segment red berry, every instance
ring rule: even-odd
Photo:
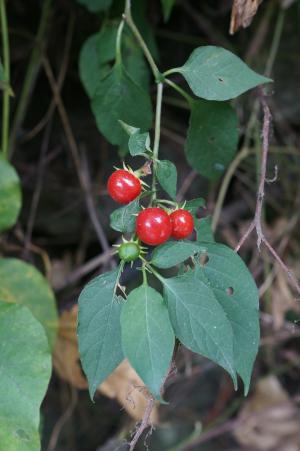
[[[159,208],[148,208],[141,211],[137,217],[136,226],[136,232],[140,240],[149,245],[158,245],[168,240],[171,234],[172,228],[169,216],[163,209]]]
[[[189,211],[180,209],[173,211],[170,215],[170,219],[172,226],[172,232],[171,234],[173,238],[178,239],[183,239],[189,236],[193,232],[194,226],[194,220],[192,215]]]
[[[141,194],[141,183],[139,179],[135,175],[130,172],[126,170],[120,169],[112,173],[108,180],[107,187],[108,192],[111,197],[117,202],[121,204],[128,204]]]

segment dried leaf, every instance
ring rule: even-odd
[[[75,387],[79,389],[87,389],[88,385],[87,381],[81,369],[79,357],[76,331],[78,307],[76,304],[71,310],[64,311],[60,316],[58,337],[56,343],[53,355],[53,362],[55,370],[61,378],[69,382]],[[147,403],[147,393],[141,380],[127,360],[124,360],[112,374],[108,377],[106,381],[99,386],[98,391],[108,397],[116,399],[122,405],[130,416],[138,421],[142,419]],[[153,411],[151,418],[153,424],[158,423],[158,411],[157,406]]]
[[[234,0],[232,8],[230,28],[229,34],[234,34],[240,27],[244,28],[248,27],[251,23],[256,13],[259,6],[262,2],[262,0]]]

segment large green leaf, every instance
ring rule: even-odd
[[[38,429],[40,417],[39,413],[40,405],[46,392],[51,372],[51,357],[46,336],[42,327],[26,307],[7,303],[0,301],[0,400],[0,449],[4,451],[40,451],[40,442]]]
[[[156,170],[156,175],[159,182],[161,186],[174,201],[176,199],[177,185],[177,170],[175,165],[171,161],[167,160],[158,160]]]
[[[121,342],[120,319],[120,315],[122,304],[122,299],[117,297],[115,293],[120,273],[121,267],[109,272],[101,275],[95,278],[86,285],[82,291],[79,298],[78,327],[78,339],[80,356],[83,368],[88,380],[90,395],[92,399],[99,384],[103,382],[115,368],[119,365],[123,358]]]
[[[35,267],[20,260],[11,258],[0,259],[0,299],[6,302],[24,305],[29,308],[34,317],[42,324],[45,329],[50,345],[53,346],[56,334],[57,326],[57,313],[55,299],[53,292],[46,279]]]
[[[139,203],[139,199],[136,199],[129,204],[117,209],[110,215],[110,226],[115,230],[124,233],[130,233],[134,232],[135,228],[136,220],[136,215],[140,209]]]
[[[173,8],[176,0],[161,0],[162,5],[163,9],[164,18],[165,22],[168,21],[169,18]]]
[[[80,4],[86,7],[89,11],[94,12],[104,11],[108,9],[111,5],[113,0],[77,0]]]
[[[172,267],[178,264],[183,262],[195,254],[199,253],[200,249],[205,251],[206,248],[204,244],[192,241],[184,240],[180,240],[176,241],[169,241],[155,248],[152,254],[151,264],[159,268],[164,269]]]
[[[200,266],[199,271],[208,279],[208,285],[213,291],[217,300],[223,309],[232,326],[234,343],[233,343],[235,367],[243,380],[244,384],[245,394],[248,392],[253,364],[257,353],[259,342],[259,301],[258,290],[251,274],[237,253],[231,249],[223,245],[215,243],[202,243],[205,245],[208,258],[207,262],[204,266]]]
[[[234,98],[256,86],[262,84],[272,81],[268,78],[261,76],[248,67],[240,58],[224,48],[212,46],[203,46],[194,50],[184,65],[177,69],[184,77],[195,95],[204,99],[222,101]]]
[[[187,348],[204,356],[212,360],[227,370],[236,385],[236,374],[233,351],[233,334],[231,325],[223,309],[218,302],[212,290],[207,284],[207,279],[198,268],[198,264],[194,270],[190,270],[184,274],[179,276],[162,280],[164,287],[165,299],[166,299],[173,328],[177,337]]]
[[[21,194],[20,181],[18,176],[13,166],[8,163],[5,159],[0,156],[0,232],[9,228],[14,225],[18,217],[20,211],[21,205]]]
[[[121,317],[122,339],[122,344],[124,353],[149,390],[156,398],[160,398],[161,387],[167,375],[169,367],[171,362],[175,340],[167,309],[164,303],[162,296],[154,289],[146,285],[142,285],[130,293],[123,309]]]
[[[108,76],[99,81],[96,93],[92,101],[92,107],[96,120],[99,129],[111,144],[120,145],[125,141],[128,141],[126,134],[118,121],[121,120],[145,131],[150,128],[152,121],[152,112],[151,101],[148,93],[137,85],[130,77],[122,66],[116,64]]]
[[[189,164],[203,176],[213,180],[221,176],[235,155],[237,149],[238,139],[238,126],[236,113],[228,103],[208,102],[204,101],[193,101],[191,109],[191,114],[185,149]]]

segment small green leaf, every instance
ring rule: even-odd
[[[186,210],[190,211],[192,215],[196,215],[197,212],[200,207],[204,207],[205,205],[205,200],[202,198],[197,198],[189,201],[183,202],[180,206]]]
[[[111,228],[117,231],[124,233],[131,233],[135,231],[136,215],[140,210],[139,199],[135,199],[135,200],[128,204],[123,207],[116,209],[110,216],[110,224]]]
[[[0,232],[8,229],[14,225],[17,220],[21,207],[21,194],[20,181],[18,176],[13,166],[8,163],[5,159],[0,156]]]
[[[189,349],[202,355],[212,360],[227,370],[236,385],[236,373],[234,364],[233,347],[233,334],[231,325],[223,309],[219,304],[211,288],[207,284],[207,280],[196,266],[195,270],[191,270],[182,275],[173,278],[161,279],[164,286],[165,298],[168,306],[171,322],[177,338]]]
[[[0,299],[8,303],[14,303],[24,305],[29,308],[34,317],[41,323],[45,330],[51,347],[53,347],[56,335],[57,327],[57,312],[54,294],[46,279],[35,267],[20,260],[12,258],[4,258],[0,260]]]
[[[0,301],[0,369],[0,449],[4,451],[40,451],[39,429],[40,417],[39,409],[47,388],[51,373],[51,356],[46,336],[42,327],[26,307]]]
[[[194,50],[185,64],[178,70],[184,77],[195,95],[204,99],[222,101],[234,98],[254,87],[272,81],[272,80],[258,74],[252,70],[238,57],[224,48],[212,46],[203,46]]]
[[[101,275],[95,278],[86,285],[82,291],[79,298],[78,327],[77,331],[78,335],[79,349],[82,366],[88,380],[90,396],[93,399],[96,389],[123,360],[123,355],[121,343],[120,316],[122,305],[121,299],[118,299],[115,294],[116,288],[120,275],[121,267],[109,272]]]
[[[177,241],[169,241],[155,248],[152,254],[151,264],[159,268],[163,269],[172,267],[178,264],[183,262],[201,250],[206,250],[205,245],[196,242],[185,240],[179,240]]]
[[[168,160],[159,160],[157,163],[156,175],[159,182],[161,186],[170,197],[174,200],[176,199],[177,185],[177,172],[176,167],[173,163]]]
[[[91,12],[95,12],[104,11],[110,8],[111,4],[112,4],[112,0],[77,0],[78,2],[79,3],[84,6]]]
[[[217,300],[224,311],[231,324],[233,332],[233,343],[235,367],[237,371],[243,380],[245,394],[247,394],[249,387],[253,365],[258,349],[260,335],[259,326],[259,298],[257,288],[252,276],[242,260],[236,252],[226,246],[216,243],[202,243],[206,248],[208,260],[203,266],[199,266],[199,270],[208,280],[207,284],[213,291]]]
[[[154,289],[146,285],[143,285],[130,293],[122,311],[121,317],[122,343],[124,354],[150,391],[159,400],[161,387],[167,375],[169,367],[171,362],[175,340],[167,309],[164,303],[162,296]]]
[[[195,223],[195,227],[197,235],[197,241],[204,242],[215,242],[211,227],[211,218],[212,217],[208,216],[200,219],[196,218]]]
[[[97,89],[92,101],[92,108],[99,129],[111,144],[121,145],[126,138],[126,134],[120,125],[119,120],[123,121],[130,124],[135,127],[139,128],[143,131],[147,130],[151,127],[152,119],[152,112],[151,101],[148,93],[138,86],[129,76],[123,67],[115,65],[109,75],[99,81]]]
[[[164,21],[166,22],[168,21],[173,8],[175,4],[176,0],[161,0],[162,6],[163,7]]]
[[[150,147],[150,138],[149,133],[139,133],[139,131],[135,132],[137,133],[131,134],[128,144],[129,147],[129,151],[132,156],[143,155],[147,149],[148,151]]]
[[[194,101],[192,104],[190,121],[185,148],[187,159],[190,165],[202,175],[209,179],[214,180],[221,176],[235,155],[237,149],[238,139],[238,126],[236,113],[229,104],[225,103],[200,101]]]

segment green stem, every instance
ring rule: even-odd
[[[175,83],[170,80],[166,79],[165,78],[165,83],[167,84],[179,93],[185,98],[189,105],[191,105],[193,101],[192,95],[191,97],[185,90],[184,90]]]
[[[180,70],[180,68],[172,68],[168,70],[163,73],[163,76],[166,77],[169,75],[171,75],[175,73],[178,73]]]
[[[160,76],[160,72],[147,46],[143,38],[135,24],[132,17],[131,8],[131,0],[126,0],[125,9],[125,11],[123,15],[123,18],[133,33],[143,51],[146,58],[150,66],[152,71],[155,78],[155,79],[159,80]]]
[[[144,260],[143,262],[142,269],[143,279],[143,283],[144,287],[146,285],[148,285],[147,278],[146,270],[145,266],[146,264]]]
[[[265,75],[269,77],[270,77],[274,63],[278,50],[279,45],[281,38],[283,27],[285,15],[285,13],[284,9],[280,9],[277,19],[275,27],[274,36],[272,42],[269,56],[267,62],[265,71]]]
[[[116,64],[118,65],[122,64],[122,52],[121,48],[122,44],[122,35],[124,27],[124,21],[123,19],[120,23],[120,24],[117,31],[116,44]]]
[[[160,138],[161,118],[162,99],[163,95],[163,83],[158,83],[157,88],[156,110],[155,125],[155,131],[153,151],[153,170],[152,189],[153,193],[152,196],[152,201],[157,198],[156,197],[156,176],[157,164],[159,149]]]
[[[7,20],[5,0],[0,0],[1,29],[2,38],[3,54],[3,60],[4,74],[6,82],[10,85],[10,65],[9,42]],[[3,93],[2,121],[2,141],[1,145],[4,158],[7,159],[8,155],[9,135],[9,124],[10,94],[9,89],[5,89]]]
[[[178,205],[177,202],[172,201],[163,199],[157,199],[156,202],[158,203],[162,203],[173,206],[177,206]]]

